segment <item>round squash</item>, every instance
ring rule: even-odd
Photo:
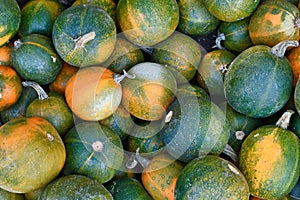
[[[12,120],[0,127],[0,157],[2,158],[0,161],[0,188],[16,193],[26,193],[44,186],[54,179],[60,172],[64,165],[66,157],[65,147],[56,129],[45,119],[37,117],[24,118],[26,117]]]
[[[178,30],[188,35],[197,36],[204,36],[214,31],[220,23],[221,21],[210,13],[206,8],[204,4],[204,0],[179,0],[177,1],[179,8],[180,14],[180,18],[178,26]]]
[[[150,200],[152,199],[149,195],[145,190],[142,185],[139,181],[133,178],[124,177],[113,181],[107,184],[106,187],[108,190],[112,195],[114,199],[115,200],[133,199],[136,200]]]
[[[75,115],[84,120],[93,121],[101,120],[106,118],[113,114],[117,109],[121,101],[122,95],[122,90],[121,85],[114,80],[114,74],[111,70],[100,67],[90,67],[86,68],[83,68],[70,78],[66,85],[65,92],[66,101],[68,105]]]
[[[39,200],[40,195],[41,195],[43,190],[46,186],[42,187],[37,189],[24,194],[25,200]]]
[[[127,71],[135,65],[144,61],[144,56],[142,50],[137,46],[128,41],[127,39],[123,37],[123,34],[119,33],[117,37],[115,48],[112,54],[102,65],[106,67],[116,73],[122,74],[124,69],[125,70]]]
[[[177,90],[177,84],[172,72],[162,65],[156,63],[148,62],[143,62],[132,67],[128,72],[126,77],[121,81],[122,87],[122,104],[127,111],[131,114],[139,119],[152,121],[161,119],[165,113],[166,109],[172,101]]]
[[[294,77],[294,86],[296,86],[296,84],[300,75],[300,46],[293,48],[288,52],[287,57],[291,65],[293,71]]]
[[[176,0],[119,0],[116,11],[117,21],[119,25],[121,30],[128,39],[135,44],[141,46],[152,46],[162,41],[171,35],[175,30],[179,22],[179,8]]]
[[[271,47],[283,41],[288,40],[299,40],[300,17],[300,13],[297,7],[291,3],[284,0],[275,0],[273,1],[266,1],[259,5],[257,9],[251,17],[249,25],[249,35],[253,44],[258,45],[267,45]]]
[[[237,111],[248,116],[256,118],[262,118],[270,116],[280,110],[288,101],[292,92],[293,84],[293,73],[288,59],[282,55],[280,56],[275,52],[277,48],[286,43],[280,43],[280,46],[273,47],[272,51],[270,47],[263,45],[257,45],[249,48],[242,52],[233,60],[229,66],[229,69],[225,75],[224,84],[224,89],[226,98],[229,104]]]
[[[148,192],[152,197],[153,199],[158,200],[174,200],[175,188],[177,180],[184,166],[184,164],[176,160],[167,154],[159,154],[152,159],[149,164],[142,173],[142,181],[143,185]]]
[[[34,81],[41,85],[45,85],[50,83],[55,80],[55,78],[61,69],[62,65],[61,59],[57,54],[50,39],[44,35],[36,34],[31,34],[25,36],[18,40],[14,41],[14,48],[11,53],[13,66],[21,77],[26,80]]]
[[[74,124],[73,118],[73,114],[64,99],[54,96],[56,95],[48,96],[47,93],[37,84],[38,83],[25,81],[23,85],[29,87],[27,86],[33,87],[36,91],[38,95],[38,98],[34,99],[28,106],[26,110],[26,117],[29,117],[36,116],[44,118],[50,122],[56,129],[61,136],[65,135],[65,134]]]
[[[211,155],[206,156],[197,158],[188,163],[183,169],[181,173],[178,178],[175,189],[175,199],[187,200],[190,199],[206,199],[217,200],[221,199],[242,200],[248,200],[250,196],[249,189],[247,182],[244,176],[236,166],[230,162],[222,158]]]
[[[65,165],[62,172],[66,175],[75,174],[79,174],[84,175],[93,179],[100,183],[105,183],[112,179],[116,171],[121,167],[124,155],[123,151],[123,147],[119,136],[106,126],[101,125],[97,122],[84,122],[78,124],[69,131],[64,138],[64,142],[66,149],[67,155]]]
[[[208,100],[210,100],[210,97],[206,91],[202,88],[197,85],[188,83],[189,84],[183,84],[178,86],[177,92],[176,94],[176,98],[181,98],[185,97],[190,96],[207,99]]]
[[[158,44],[153,47],[154,49],[151,55],[151,61],[162,64],[167,66],[167,67],[174,75],[178,84],[188,83],[192,79],[196,73],[196,71],[200,62],[202,54],[200,45],[192,38],[184,34],[176,32],[168,38],[162,42]]]
[[[60,199],[79,199],[100,200],[114,200],[111,194],[104,186],[97,182],[87,177],[80,175],[70,175],[68,176],[60,177],[49,184],[43,191],[39,199],[47,200]]]
[[[259,4],[260,0],[242,0],[228,1],[224,2],[223,0],[205,0],[203,2],[206,7],[211,14],[220,20],[227,22],[233,22],[241,20],[251,15],[255,10]]]
[[[10,43],[1,47],[0,48],[0,65],[6,66],[10,66],[11,64],[11,53],[13,48],[13,44],[11,41]]]
[[[114,21],[107,12],[98,7],[87,5],[76,5],[78,6],[73,6],[63,11],[57,18],[53,26],[52,38],[55,49],[63,60],[68,63],[75,66],[80,67],[95,65],[98,65],[106,60],[113,52],[116,41],[116,27]]]
[[[18,100],[21,95],[22,89],[21,80],[19,76],[13,68],[6,66],[1,66],[0,64],[0,111],[7,109],[17,102]]]
[[[54,22],[56,19],[62,12],[65,9],[63,5],[56,0],[32,0],[30,1],[29,1],[22,7],[21,12],[21,22],[20,27],[18,31],[18,35],[21,37],[25,35],[31,34],[36,33],[34,34],[39,34],[51,37],[52,33],[52,29]]]
[[[6,191],[7,190],[0,189],[0,199],[3,200],[24,200],[24,196],[23,194],[19,194]]]
[[[0,47],[7,43],[9,40],[15,36],[19,28],[21,21],[21,12],[17,1],[15,0],[2,0],[0,6],[0,11],[1,15],[0,22]]]
[[[211,101],[203,98],[198,98],[189,96],[184,98],[176,99],[169,107],[167,112],[168,114],[172,113],[171,118],[167,120],[163,128],[159,133],[162,140],[168,153],[175,158],[184,162],[188,162],[197,157],[209,154],[220,155],[229,139],[229,132],[230,130],[226,120],[225,114]]]
[[[239,157],[239,168],[245,176],[249,185],[250,193],[254,196],[265,199],[280,199],[286,196],[293,188],[296,184],[299,177],[300,171],[299,152],[300,154],[300,144],[299,140],[295,134],[287,130],[271,125],[265,125],[267,126],[262,126],[251,132],[242,145]]]

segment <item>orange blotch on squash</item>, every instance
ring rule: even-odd
[[[297,47],[292,49],[288,52],[288,53],[287,57],[291,65],[293,71],[294,77],[294,86],[296,86],[297,81],[300,75],[300,46]]]

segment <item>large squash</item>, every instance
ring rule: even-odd
[[[45,119],[38,117],[34,117],[26,118],[21,118],[15,119],[8,122],[0,128],[0,158],[1,156],[0,165],[0,188],[4,189],[11,192],[20,193],[26,193],[44,186],[54,179],[60,172],[64,165],[66,157],[66,153],[64,145],[58,133],[52,125]]]

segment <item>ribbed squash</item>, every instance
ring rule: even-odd
[[[38,117],[32,117],[28,118],[20,118],[12,120],[8,122],[0,128],[0,157],[2,158],[0,161],[0,188],[4,189],[11,192],[20,193],[26,193],[44,186],[54,179],[60,172],[64,165],[66,157],[65,147],[56,129],[45,119]]]
[[[177,2],[174,0],[121,0],[118,2],[116,14],[118,23],[121,30],[128,39],[135,44],[141,46],[152,46],[162,41],[171,35],[175,30],[179,22],[179,10]]]

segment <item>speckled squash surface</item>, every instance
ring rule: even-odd
[[[118,2],[116,14],[118,23],[121,30],[130,41],[137,45],[142,46],[152,46],[162,41],[171,35],[175,30],[179,22],[179,10],[177,2],[174,0],[121,0]]]
[[[152,197],[153,199],[158,200],[174,200],[176,196],[174,196],[177,179],[181,172],[184,166],[184,164],[176,160],[167,154],[161,154],[156,156],[151,160],[149,164],[144,170],[142,174],[142,181],[143,185],[148,192]]]
[[[18,35],[21,37],[25,35],[36,33],[37,34],[41,34],[46,36],[51,37],[53,24],[56,19],[62,12],[65,9],[63,5],[56,0],[32,0],[30,1],[29,1],[22,7],[21,12],[21,22],[20,27],[18,31]]]
[[[79,199],[100,200],[113,200],[113,198],[111,194],[104,186],[97,182],[87,177],[80,175],[71,175],[67,176],[61,177],[52,182],[44,189],[40,198],[44,200],[63,199]]]
[[[244,176],[236,166],[230,162],[222,158],[216,156],[208,155],[210,156],[200,157],[195,159],[188,163],[183,169],[177,181],[175,191],[175,198],[183,200],[196,199],[206,199],[217,200],[221,199],[244,200],[248,200],[250,196],[249,189],[247,182]]]
[[[45,85],[51,83],[55,78],[59,72],[62,66],[62,63],[60,58],[57,54],[49,37],[43,35],[37,34],[31,34],[25,36],[18,40],[14,44],[14,48],[11,55],[12,57],[12,65],[18,73],[23,79],[28,80],[34,81],[41,85]]]
[[[230,22],[238,21],[247,17],[251,15],[255,10],[259,4],[260,0],[242,0],[228,1],[224,2],[223,0],[206,0],[204,1],[203,1],[206,7],[210,13],[219,19],[223,21]]]
[[[113,181],[107,184],[106,187],[108,190],[112,195],[114,199],[115,200],[133,199],[136,200],[150,200],[152,199],[143,187],[143,185],[137,180],[133,178],[132,178],[124,177],[126,178],[121,178]]]
[[[299,140],[295,134],[287,130],[271,125],[267,125],[259,128],[250,133],[242,145],[239,157],[239,168],[245,176],[249,185],[250,191],[253,196],[265,199],[280,199],[286,196],[293,188],[295,186],[300,174],[300,165],[299,158],[300,146]]]
[[[21,12],[17,1],[15,0],[2,0],[0,6],[0,11],[1,15],[0,22],[0,47],[7,43],[9,40],[15,36],[19,28],[21,21]]]
[[[79,174],[87,176],[95,180],[100,183],[105,183],[112,179],[115,174],[116,170],[120,169],[123,159],[123,147],[119,136],[106,126],[101,125],[97,122],[85,122],[78,124],[69,131],[64,138],[64,143],[66,147],[67,156],[65,165],[62,172],[66,175],[75,174]]]
[[[220,23],[221,21],[210,13],[206,8],[204,5],[204,0],[181,0],[177,1],[179,8],[180,14],[180,18],[178,26],[178,30],[188,35],[197,36],[203,36],[208,34],[214,31]]]
[[[19,98],[21,95],[22,90],[21,79],[17,73],[13,68],[6,66],[1,66],[0,64],[0,111],[7,109],[17,102]]]
[[[120,84],[115,82],[114,77],[114,73],[110,70],[100,66],[98,67],[91,67],[80,69],[76,74],[71,77],[67,83],[65,90],[65,95],[67,104],[75,115],[84,120],[93,121],[101,120],[106,118],[113,114],[118,107],[121,101],[122,95],[122,89]]]
[[[139,119],[152,121],[161,119],[165,113],[166,109],[172,101],[177,90],[177,85],[176,80],[173,75],[171,71],[170,71],[162,65],[156,63],[148,62],[143,62],[132,67],[128,72],[129,75],[134,76],[134,78],[130,78],[126,77],[121,83],[122,87],[122,104],[125,109],[131,114]]]
[[[273,46],[282,41],[287,40],[299,40],[299,21],[300,13],[296,6],[284,0],[276,0],[272,1],[266,1],[259,5],[257,9],[251,17],[249,25],[249,35],[253,44],[262,44],[270,46]]]
[[[54,179],[60,172],[64,165],[66,157],[65,147],[58,133],[52,125],[45,119],[37,117],[24,118],[26,117],[12,120],[8,122],[0,128],[0,138],[1,142],[0,147],[0,157],[4,159],[0,159],[0,188],[4,189],[11,192],[22,193],[26,193],[44,186]]]
[[[79,67],[98,65],[106,60],[111,54],[113,52],[116,40],[116,27],[114,21],[107,12],[98,7],[87,5],[78,5],[67,8],[59,15],[54,23],[53,27],[52,38],[54,46],[60,57],[66,62],[72,65]]]
[[[256,118],[263,118],[272,115],[281,109],[287,102],[292,92],[293,84],[293,74],[292,69],[288,60],[285,56],[281,58],[273,54],[270,47],[263,45],[257,45],[247,49],[241,53],[233,60],[229,66],[229,70],[226,72],[224,82],[224,89],[226,98],[229,104],[237,111],[248,116]]]
[[[174,75],[178,84],[188,83],[194,76],[199,65],[201,60],[202,54],[200,45],[192,38],[182,33],[176,32],[168,38],[162,42],[154,46],[153,49],[154,49],[151,55],[151,61],[162,64],[167,66],[167,67]]]

